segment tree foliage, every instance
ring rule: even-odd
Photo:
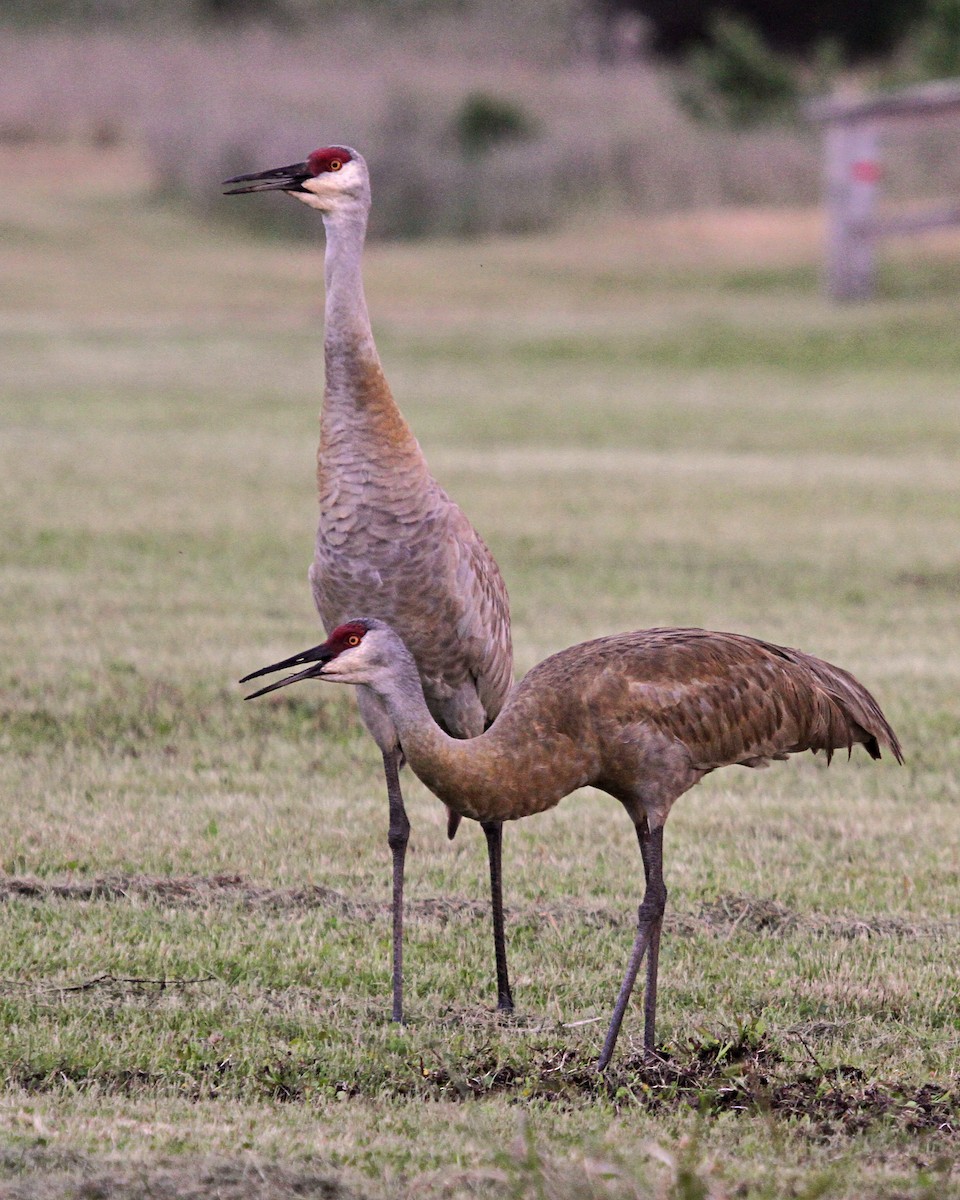
[[[627,12],[640,14],[650,22],[654,50],[673,56],[684,56],[693,46],[708,43],[717,18],[737,18],[752,25],[773,49],[794,54],[809,51],[825,40],[836,41],[849,59],[881,55],[894,49],[922,18],[929,4],[908,0],[809,0],[801,5],[794,0],[597,0],[598,6],[608,15]]]
[[[687,77],[677,96],[695,117],[740,127],[793,116],[800,93],[796,67],[771,50],[753,26],[737,18],[718,17],[711,27],[711,45],[695,47],[689,56]]]

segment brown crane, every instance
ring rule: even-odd
[[[304,162],[225,180],[233,195],[274,190],[286,192],[321,213],[325,228],[325,385],[317,460],[319,516],[310,581],[316,606],[328,634],[356,610],[374,613],[396,629],[414,656],[429,713],[455,739],[479,735],[497,715],[512,684],[512,652],[507,591],[493,556],[465,516],[432,477],[422,451],[393,398],[375,346],[362,283],[361,262],[370,205],[369,175],[362,155],[347,146],[331,146],[314,151]],[[404,863],[410,828],[398,776],[404,760],[390,714],[374,690],[361,686],[357,699],[362,718],[382,753],[389,802],[388,842],[393,856],[393,1020],[402,1021],[402,943]],[[513,1009],[504,945],[501,870],[502,822],[483,820],[489,858],[499,1010]],[[461,817],[454,807],[448,814],[448,836],[453,838]]]
[[[359,617],[339,626],[324,644],[246,676],[245,680],[306,663],[313,664],[252,694],[252,698],[308,677],[365,686],[379,697],[395,725],[404,755],[416,774],[442,800],[464,816],[486,822],[516,819],[552,808],[569,793],[589,783],[622,802],[636,830],[646,879],[635,941],[598,1064],[602,1071],[610,1060],[640,964],[646,954],[644,1054],[653,1056],[660,933],[667,894],[662,877],[662,830],[674,801],[711,771],[730,764],[758,768],[801,751],[825,751],[828,762],[836,749],[860,744],[877,760],[883,744],[902,763],[900,743],[873,697],[850,673],[810,655],[743,635],[682,628],[660,628],[604,637],[568,648],[542,661],[518,683],[498,717],[484,734],[468,742],[452,740],[435,724],[425,703],[414,660],[398,635],[380,620]]]

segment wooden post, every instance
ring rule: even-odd
[[[826,273],[828,295],[837,300],[860,300],[869,298],[873,290],[875,275],[874,237],[871,225],[881,173],[878,157],[878,131],[874,124],[839,121],[826,129],[826,180],[828,229]]]
[[[824,128],[826,157],[825,172],[828,230],[825,278],[829,296],[839,300],[869,299],[874,283],[874,249],[880,237],[909,234],[943,226],[960,224],[960,204],[949,203],[917,213],[909,213],[878,219],[874,215],[882,171],[877,157],[881,130],[894,122],[919,123],[941,115],[960,113],[960,82],[947,80],[860,98],[828,97],[809,102],[806,110],[809,117]]]

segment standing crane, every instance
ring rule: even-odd
[[[316,678],[366,687],[378,696],[396,728],[404,755],[415,773],[440,799],[464,816],[483,822],[517,819],[550,809],[573,790],[591,784],[621,801],[635,826],[645,875],[645,892],[638,910],[638,931],[598,1064],[600,1071],[609,1063],[641,962],[647,958],[644,1016],[644,1055],[654,1054],[659,944],[667,893],[662,877],[662,829],[675,800],[713,770],[730,764],[758,768],[801,751],[825,751],[828,763],[835,749],[861,743],[872,758],[879,760],[881,743],[902,763],[899,741],[873,697],[851,674],[811,655],[742,635],[683,628],[659,628],[599,638],[555,653],[530,671],[516,686],[491,728],[471,741],[454,741],[435,723],[426,704],[414,659],[397,634],[380,620],[359,617],[337,627],[324,644],[246,676],[241,682],[306,663],[313,664],[250,695],[250,699],[303,679]]]
[[[362,283],[361,262],[370,205],[369,173],[361,154],[343,145],[314,150],[304,162],[225,180],[233,195],[274,190],[284,191],[321,213],[325,228],[325,385],[317,460],[319,512],[314,559],[309,574],[315,604],[328,634],[354,611],[370,611],[396,628],[414,656],[429,713],[447,734],[460,739],[478,736],[497,716],[512,685],[513,666],[507,591],[492,554],[459,508],[432,477],[422,451],[393,398],[375,346]],[[398,777],[403,760],[396,729],[385,704],[372,689],[360,687],[357,700],[362,719],[381,751],[389,801],[388,841],[393,858],[393,1020],[402,1021],[402,957],[404,865],[410,827]],[[499,1010],[512,1010],[504,940],[501,870],[502,827],[498,818],[481,822],[488,846]],[[460,818],[456,807],[448,811],[448,837],[454,837]]]

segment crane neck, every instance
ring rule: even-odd
[[[401,644],[402,656],[372,685],[392,719],[405,757],[415,774],[428,788],[458,814],[480,821],[515,819],[554,807],[563,797],[590,780],[589,755],[573,751],[568,740],[533,695],[517,706],[511,698],[487,732],[468,740],[450,737],[435,721],[427,706],[414,657]]]
[[[417,664],[407,648],[397,638],[397,654],[388,671],[370,687],[384,704],[395,726],[404,754],[415,773],[428,786],[433,787],[431,782],[438,774],[455,776],[460,765],[457,750],[466,744],[449,736],[435,721],[427,705]]]
[[[380,365],[373,337],[362,281],[362,257],[367,225],[367,208],[358,205],[354,208],[339,210],[335,213],[325,213],[326,247],[324,267],[326,296],[325,305],[325,353],[328,365],[344,360]]]
[[[326,294],[324,347],[325,386],[318,457],[318,482],[323,503],[327,478],[345,463],[352,463],[359,453],[371,462],[390,458],[393,481],[405,475],[418,486],[427,469],[420,448],[394,400],[380,363],[373,335],[362,282],[362,256],[367,224],[368,203],[361,202],[324,214],[326,245],[324,265]]]

